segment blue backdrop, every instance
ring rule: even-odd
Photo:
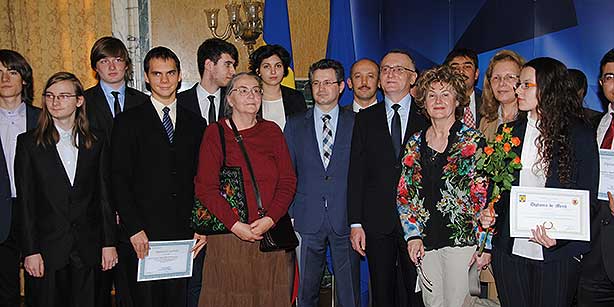
[[[614,1],[610,0],[428,0],[331,0],[331,27],[327,56],[338,59],[345,63],[365,57],[379,61],[385,52],[393,48],[407,49],[416,59],[418,69],[423,70],[443,61],[448,52],[455,47],[465,47],[474,49],[479,52],[479,69],[484,72],[491,57],[502,48],[516,51],[528,60],[536,57],[547,56],[559,59],[569,67],[581,69],[588,76],[589,88],[585,105],[601,112],[602,104],[598,97],[598,83],[599,61],[605,52],[614,47]],[[331,52],[331,40],[348,48],[354,47],[354,58],[349,58],[352,52]],[[349,4],[351,14],[343,14],[343,10],[332,10]],[[352,102],[346,98],[341,104]],[[344,24],[351,29],[342,28]],[[481,88],[482,77],[478,83]]]

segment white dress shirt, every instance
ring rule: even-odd
[[[352,106],[353,112],[358,113],[360,110],[368,108],[376,104],[377,103],[377,98],[368,105],[369,106],[363,107],[354,100]]]
[[[78,142],[78,134],[76,140],[73,140],[73,136],[72,131],[66,131],[56,125],[54,126],[57,130],[60,138],[56,146],[58,153],[63,165],[65,171],[69,179],[71,186],[74,185],[74,181],[76,173],[77,165],[78,153],[78,149],[75,145],[74,141]]]
[[[613,107],[611,102],[609,105],[608,103],[608,108],[607,112],[602,118],[597,128],[597,143],[600,149],[603,140],[611,122],[613,117],[612,114],[614,111]],[[613,145],[614,147],[614,143],[613,141]],[[610,149],[614,149],[614,148],[610,148]]]
[[[198,83],[196,93],[197,91],[197,97],[201,113],[201,117],[208,120],[208,116],[209,112],[210,104],[208,97],[212,95],[215,96],[214,102],[215,106],[214,111],[217,119],[219,120],[220,116],[219,112],[221,103],[221,87],[214,93],[210,93],[205,90],[200,83]]]
[[[405,138],[405,132],[409,118],[410,109],[411,103],[411,98],[410,94],[408,94],[398,102],[399,106],[398,112],[400,116],[401,124],[401,143]],[[394,111],[392,108],[393,102],[386,97],[385,99],[385,103],[387,119],[389,129],[389,133],[391,133],[391,129],[392,121],[394,115]]]
[[[22,102],[15,110],[8,110],[0,108],[0,139],[2,144],[2,148],[4,152],[4,156],[9,177],[11,192],[11,197],[16,198],[16,192],[14,176],[14,161],[16,148],[17,136],[26,131],[27,124],[26,115],[26,105]]]
[[[163,112],[164,107],[168,107],[170,109],[169,114],[172,123],[174,128],[176,127],[176,113],[177,107],[176,98],[172,103],[168,105],[164,105],[164,104],[158,101],[152,96],[151,97],[152,105],[153,105],[159,117],[161,122],[163,122],[164,110]]]
[[[521,154],[522,160],[522,168],[520,172],[519,185],[525,187],[545,187],[546,179],[544,171],[535,164],[538,159],[538,149],[535,142],[540,134],[536,126],[537,122],[533,119],[531,119],[531,114],[528,114],[528,119],[527,128],[524,136],[522,152]],[[525,238],[515,238],[514,241],[512,253],[519,256],[535,260],[544,260],[543,255],[542,245],[531,241]]]

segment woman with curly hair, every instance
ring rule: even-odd
[[[307,109],[305,101],[301,92],[285,86],[281,84],[283,79],[289,74],[289,68],[291,60],[290,55],[286,49],[279,45],[264,45],[255,50],[250,56],[249,67],[250,71],[260,77],[263,82],[263,88],[262,105],[259,113],[263,118],[274,122],[283,130],[286,122],[286,118],[292,114],[301,112]]]
[[[484,137],[480,132],[465,125],[461,122],[463,111],[470,101],[465,90],[464,77],[445,64],[425,71],[418,81],[416,88],[416,104],[430,120],[430,127],[415,134],[409,138],[402,161],[402,171],[397,191],[397,208],[411,261],[422,268],[421,281],[422,295],[426,306],[461,306],[469,294],[467,274],[468,264],[477,261],[479,269],[487,266],[490,261],[490,254],[485,253],[478,257],[475,246],[478,242],[478,238],[487,238],[478,231],[475,216],[486,204],[487,180],[476,171],[477,149],[484,144]]]
[[[495,54],[489,63],[484,80],[482,96],[482,104],[479,111],[482,117],[479,126],[479,130],[485,135],[488,140],[494,139],[498,126],[503,123],[514,121],[518,115],[518,104],[514,90],[514,86],[518,81],[520,70],[525,61],[520,55],[513,51],[509,50],[501,50]]]
[[[594,132],[584,119],[580,104],[576,101],[579,97],[564,64],[552,58],[535,58],[524,65],[516,89],[520,111],[528,111],[528,116],[510,124],[513,136],[520,137],[523,143],[513,149],[522,158],[522,169],[516,173],[513,185],[527,187],[541,187],[586,190],[590,191],[591,206],[596,205],[599,173],[599,160]],[[493,240],[493,267],[497,288],[502,306],[571,306],[579,278],[581,256],[590,250],[589,242],[552,239],[543,226],[537,226],[532,232],[533,238],[511,238],[509,232],[509,192],[505,192],[495,207],[498,218],[497,233]],[[480,218],[484,227],[494,224],[494,218],[485,212]]]

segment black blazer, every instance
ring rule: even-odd
[[[381,102],[356,114],[352,140],[348,181],[348,224],[361,223],[365,231],[372,231],[385,234],[391,233],[400,222],[396,207],[397,187],[401,171],[401,156],[395,156],[394,150],[389,130],[384,102]],[[410,108],[410,113],[405,132],[403,143],[404,145],[412,134],[427,127],[427,120],[412,100]]]
[[[599,180],[599,161],[595,133],[588,124],[576,120],[570,125],[571,135],[570,145],[573,151],[575,160],[571,183],[565,185],[559,181],[558,168],[558,148],[554,149],[553,159],[550,166],[552,175],[547,176],[545,187],[554,188],[563,188],[585,190],[590,190],[591,216],[593,220],[597,209],[597,195]],[[493,239],[493,249],[499,249],[511,255],[514,240],[509,236],[509,217],[508,212],[510,197],[510,192],[506,191],[501,194],[501,199],[494,207],[498,215],[496,228],[497,232]],[[544,261],[550,261],[564,259],[587,253],[590,249],[590,242],[561,240],[557,240],[557,245],[550,248],[543,248]],[[523,143],[527,125],[527,117],[520,117],[516,122],[508,123],[512,128],[512,135],[520,138]],[[513,147],[514,152],[521,157],[523,144],[517,147]],[[519,186],[519,170],[514,173],[515,180],[512,185]],[[504,127],[500,125],[499,131]]]
[[[202,117],[200,106],[198,101],[197,88],[199,86],[199,82],[191,88],[177,94],[177,103],[200,117]],[[225,104],[226,88],[222,86],[221,90],[220,101],[218,108],[218,114],[217,119],[225,117]],[[207,119],[205,117],[205,122]]]
[[[113,115],[101,86],[100,83],[95,86],[86,90],[84,94],[85,100],[87,104],[87,115],[90,123],[90,127],[101,131],[105,134],[107,139],[110,138],[111,132],[113,125]],[[148,101],[148,96],[137,90],[126,86],[125,91],[124,111],[142,104]]]
[[[475,117],[476,115],[476,122],[475,120],[476,125],[476,129],[479,126],[481,118],[482,114],[481,116],[480,110],[482,102],[482,91],[476,87],[477,88],[474,88],[475,97],[476,107],[476,112]]]
[[[18,194],[16,210],[17,220],[18,242],[24,256],[40,253],[44,260],[46,269],[54,270],[62,267],[68,263],[70,254],[76,251],[84,263],[97,268],[101,260],[101,250],[103,246],[115,246],[115,218],[108,196],[108,158],[107,143],[103,137],[99,137],[88,150],[83,144],[83,137],[79,138],[79,146],[76,173],[72,187],[55,145],[51,146],[36,145],[34,129],[18,136],[15,165],[16,185]]]
[[[120,240],[125,241],[131,236],[142,230],[146,232],[149,240],[175,240],[192,238],[193,232],[189,226],[189,220],[194,200],[194,178],[197,167],[199,148],[205,125],[205,120],[180,105],[177,105],[174,142],[170,143],[161,121],[152,103],[148,102],[120,114],[116,119],[112,134],[111,175],[114,201],[120,216]]]
[[[3,141],[0,138],[0,243],[3,243],[7,239],[10,232],[13,216],[12,211],[13,203],[11,193],[10,180],[6,163],[5,156],[1,142]],[[40,109],[31,105],[26,103],[26,131],[34,129],[37,125]]]
[[[302,112],[307,110],[306,103],[302,93],[299,91],[282,85],[281,88],[283,104],[286,117],[290,116],[294,114]]]

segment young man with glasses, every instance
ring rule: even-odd
[[[298,306],[318,306],[321,279],[325,268],[327,247],[330,248],[335,276],[336,302],[341,306],[357,306],[359,302],[359,256],[352,248],[349,238],[350,232],[347,217],[347,183],[354,112],[338,107],[338,100],[344,89],[344,68],[337,60],[323,59],[311,65],[309,75],[315,104],[313,108],[291,116],[285,126],[284,132],[297,177],[297,192],[291,208],[295,229],[301,236],[299,274],[300,276]]]
[[[578,307],[611,306],[614,302],[614,246],[612,242],[614,238],[614,199],[609,194],[609,201],[599,201],[591,229],[591,252],[584,256],[578,292]],[[604,150],[614,150],[614,49],[610,49],[603,57],[600,64],[600,73],[599,84],[604,96],[608,102],[608,107],[597,128],[597,144]]]
[[[9,306],[19,306],[19,269],[20,253],[15,236],[13,224],[13,204],[16,200],[16,193],[14,171],[14,165],[17,135],[35,128],[40,110],[32,105],[33,97],[33,80],[32,69],[23,56],[13,50],[1,49],[0,54],[0,185],[0,302]]]
[[[350,239],[353,247],[360,255],[368,257],[374,306],[420,306],[421,297],[415,293],[416,270],[410,261],[399,218],[396,209],[396,190],[401,170],[401,156],[405,142],[413,133],[426,127],[426,120],[412,101],[410,90],[418,77],[414,61],[410,54],[401,50],[392,50],[384,56],[380,64],[380,86],[384,92],[385,102],[377,104],[357,114],[353,131],[350,159],[348,189],[348,221],[351,227]],[[397,284],[397,278],[402,279],[401,283]]]

